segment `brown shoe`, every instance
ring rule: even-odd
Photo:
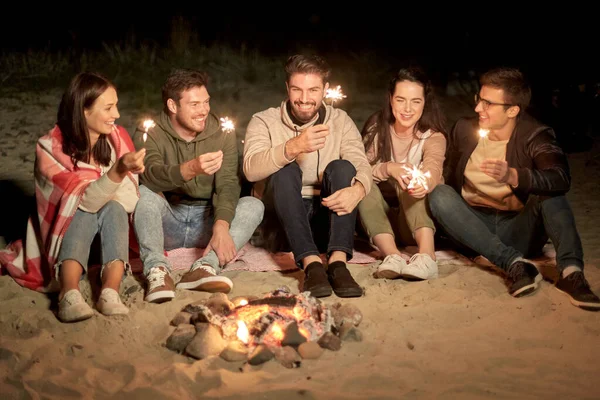
[[[319,298],[324,297],[329,297],[332,293],[332,288],[328,280],[326,272],[321,262],[316,261],[309,264],[305,269],[305,275],[302,292],[310,292],[311,296]]]
[[[184,289],[211,292],[229,293],[234,285],[228,277],[217,275],[215,271],[211,266],[205,265],[199,265],[191,267],[190,271],[183,275],[177,285],[177,289]]]
[[[151,268],[147,276],[148,286],[148,290],[144,301],[155,303],[160,303],[172,300],[175,295],[175,285],[169,273],[165,267],[161,266],[162,267],[155,267]]]
[[[339,297],[345,298],[352,297],[359,297],[363,295],[363,290],[353,278],[345,263],[341,261],[336,261],[328,265],[327,272],[328,277],[334,292]]]

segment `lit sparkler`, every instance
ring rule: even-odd
[[[145,119],[143,123],[144,131],[143,138],[143,142],[145,143],[147,139],[148,134],[148,130],[156,126],[155,122],[151,119]]]
[[[342,93],[341,86],[339,85],[334,89],[327,89],[325,98],[327,99],[331,99],[331,104],[333,108],[333,104],[334,106],[335,101],[340,100],[347,97],[347,96]]]
[[[407,188],[411,189],[419,185],[423,187],[426,190],[428,190],[428,181],[427,179],[431,177],[431,173],[428,171],[424,173],[421,171],[419,167],[414,166],[411,168],[404,166],[403,167],[408,173],[408,175],[411,179]]]
[[[220,118],[221,123],[221,127],[223,131],[223,132],[228,133],[232,132],[236,129],[235,128],[233,121],[230,120],[229,117],[223,117],[225,118]]]
[[[479,129],[478,132],[479,135],[482,140],[482,147],[484,155],[485,158],[485,140],[487,137],[489,133],[489,130],[487,129]]]

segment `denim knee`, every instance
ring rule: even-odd
[[[107,216],[112,221],[125,221],[126,226],[128,222],[128,215],[122,204],[114,200],[110,200],[99,210],[99,214],[101,213],[106,220]]]
[[[345,181],[351,181],[356,175],[356,169],[351,162],[347,160],[343,160],[339,159],[330,162],[325,169],[324,174],[324,179],[330,179],[334,181],[340,180]]]
[[[263,202],[255,197],[250,196],[240,197],[236,209],[236,214],[243,212],[246,218],[246,221],[251,225],[258,226],[261,222],[263,220],[265,207]]]
[[[141,185],[139,188],[140,193],[140,197],[137,204],[136,208],[140,206],[153,207],[160,207],[166,200],[158,194],[153,191],[145,186]]]
[[[428,202],[430,210],[433,216],[437,217],[439,215],[450,209],[450,205],[456,197],[457,195],[456,191],[450,186],[445,184],[440,184],[435,187],[433,191],[428,194]]]
[[[302,171],[299,166],[297,162],[292,162],[270,176],[269,180],[269,184],[273,187],[279,187],[282,185],[287,186],[291,183],[296,182],[301,184],[302,180]]]

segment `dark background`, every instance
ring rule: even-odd
[[[361,8],[315,3],[293,3],[238,5],[226,2],[175,7],[167,2],[150,9],[147,3],[126,6],[135,11],[121,10],[125,3],[87,3],[65,9],[25,4],[17,5],[14,11],[4,13],[0,26],[0,51],[24,51],[28,49],[44,49],[48,51],[96,50],[102,48],[102,44],[130,40],[168,47],[174,17],[181,16],[188,22],[202,44],[218,43],[258,50],[265,55],[288,55],[296,51],[316,51],[332,57],[350,54],[370,56],[374,53],[392,63],[400,64],[409,61],[425,64],[443,79],[445,74],[454,71],[479,70],[498,65],[516,66],[525,71],[534,85],[550,87],[599,82],[600,63],[596,54],[600,38],[597,17],[591,6],[576,7],[571,2],[553,10],[548,4],[534,7],[517,2],[477,2],[470,6],[439,6],[431,2],[418,6],[395,3],[385,8],[375,3],[358,4]]]
[[[313,2],[309,3],[281,2],[276,4],[256,3],[240,5],[228,2],[198,3],[186,6],[164,2],[150,8],[149,4],[83,3],[71,7],[19,4],[10,12],[4,12],[0,27],[0,54],[33,50],[75,55],[98,50],[114,44],[170,48],[174,29],[193,33],[195,44],[229,46],[235,52],[245,49],[281,59],[282,66],[287,56],[300,52],[314,52],[322,55],[335,66],[333,72],[352,67],[352,62],[344,63],[344,59],[369,61],[375,70],[392,71],[409,64],[420,64],[427,69],[433,81],[444,91],[452,77],[476,77],[487,69],[496,66],[519,67],[525,74],[533,88],[532,113],[555,128],[565,146],[584,150],[589,144],[588,136],[599,136],[600,125],[595,121],[600,110],[600,61],[597,53],[600,41],[598,14],[591,5],[582,6],[572,2],[563,2],[554,8],[548,4],[534,6],[525,2],[487,1],[468,5],[423,3],[417,4],[393,3],[386,7],[374,2],[364,2],[355,6]]]

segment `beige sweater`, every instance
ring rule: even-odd
[[[445,158],[446,144],[446,139],[443,133],[427,131],[423,133],[417,132],[417,138],[408,137],[401,137],[396,134],[392,126],[390,126],[390,131],[392,142],[392,150],[390,162],[378,162],[372,167],[373,177],[375,182],[379,182],[388,180],[389,176],[387,172],[387,164],[391,162],[406,163],[418,166],[422,164],[421,169],[424,172],[430,172],[431,176],[428,180],[429,193],[440,183],[443,183],[442,171]],[[377,156],[376,145],[372,145],[367,151],[368,160],[374,160]],[[373,142],[377,144],[377,137]]]
[[[325,147],[316,152],[300,154],[295,160],[289,160],[284,156],[285,143],[315,123],[310,122],[302,126],[294,126],[286,110],[286,100],[279,107],[268,109],[253,115],[246,132],[243,160],[243,170],[246,177],[250,182],[256,182],[254,186],[254,196],[261,198],[264,190],[264,180],[291,162],[296,161],[303,172],[302,193],[303,197],[310,197],[319,195],[324,170],[329,162],[339,159],[349,160],[355,168],[357,172],[355,177],[364,187],[368,195],[372,184],[371,168],[368,162],[360,134],[355,124],[345,111],[326,105],[326,116],[324,122],[331,129],[326,141]]]
[[[111,150],[111,160],[109,165],[105,167],[101,167],[101,172],[102,176],[88,185],[82,197],[79,207],[81,210],[92,213],[96,213],[111,200],[119,202],[128,214],[133,212],[139,198],[137,184],[138,178],[138,174],[133,174],[136,184],[126,176],[121,183],[113,182],[106,173],[113,166],[116,161],[116,153],[111,143],[109,143]]]

